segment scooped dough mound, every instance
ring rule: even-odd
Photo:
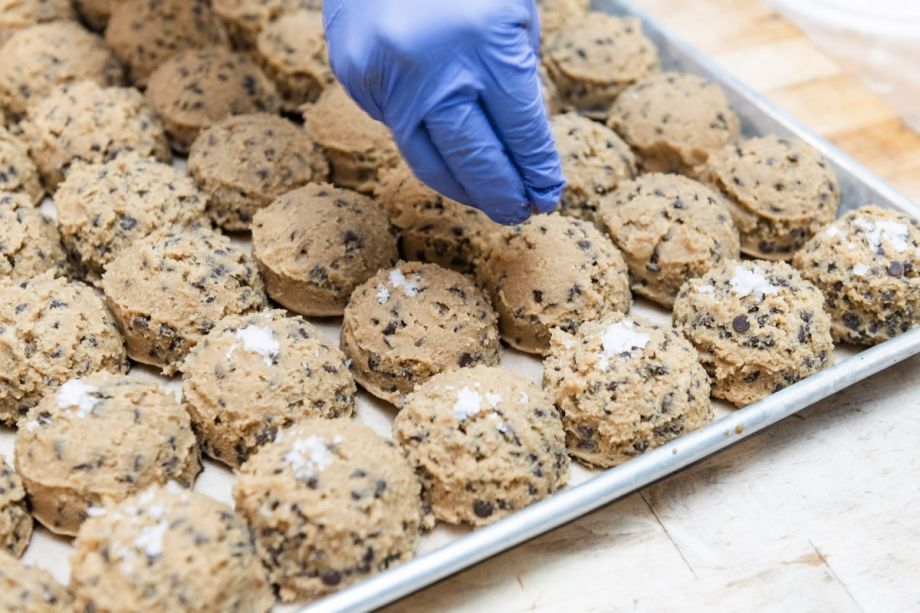
[[[116,6],[124,0],[73,0],[73,4],[83,19],[93,30],[100,31],[104,30],[112,12]]]
[[[27,197],[32,204],[39,204],[44,194],[37,168],[29,156],[28,148],[21,140],[3,127],[3,117],[0,115],[0,192],[20,193]]]
[[[71,20],[76,16],[70,0],[0,0],[0,48],[14,34],[18,31],[38,24],[56,21]]]
[[[0,610],[25,613],[56,613],[72,610],[73,599],[68,589],[58,584],[50,574],[43,570],[27,566],[4,551],[0,551]]]
[[[24,281],[49,271],[54,275],[65,275],[70,271],[60,236],[54,222],[44,216],[39,209],[35,208],[25,195],[0,191],[0,279],[15,281]]]
[[[33,531],[33,522],[25,489],[19,476],[8,465],[0,456],[0,553],[4,552],[16,557],[20,557],[28,545]]]
[[[213,0],[213,9],[222,19],[231,35],[233,42],[237,47],[245,49],[254,47],[261,32],[271,23],[285,15],[304,10],[320,11],[322,7],[322,0]]]
[[[574,18],[584,16],[589,10],[590,0],[537,0],[541,25],[544,36],[563,30],[567,23]]]

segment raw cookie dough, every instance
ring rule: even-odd
[[[227,35],[221,22],[211,10],[209,0],[128,0],[119,3],[113,10],[105,35],[106,42],[115,54],[127,66],[130,79],[137,87],[145,87],[150,74],[162,63],[177,53],[186,50],[227,44]]]
[[[637,173],[635,157],[626,143],[614,132],[603,125],[575,113],[552,116],[550,122],[560,156],[567,184],[561,198],[558,211],[563,214],[595,222],[598,208],[605,195],[611,192],[622,182],[634,178]]]
[[[478,366],[438,374],[416,388],[397,415],[393,428],[394,439],[407,451],[409,460],[422,482],[424,498],[437,519],[453,524],[464,523],[479,526],[494,522],[552,494],[567,483],[569,464],[560,415],[540,389],[521,376],[497,367]]]
[[[502,338],[511,345],[523,351],[544,355],[548,352],[551,328],[558,327],[573,333],[582,322],[598,318],[607,312],[628,312],[631,301],[627,268],[622,256],[612,242],[592,225],[581,220],[553,214],[535,216],[523,224],[507,231],[499,242],[494,245],[478,273],[481,282],[491,295],[499,315]]]
[[[712,394],[740,407],[752,403],[833,364],[830,316],[824,311],[824,299],[819,290],[787,264],[781,262],[747,261],[725,263],[686,283],[676,298],[673,314],[674,325],[695,347],[713,383]]]
[[[284,15],[304,10],[320,11],[322,7],[322,0],[212,0],[213,10],[223,19],[235,45],[241,48],[250,48],[255,47],[260,33],[268,24]]]
[[[22,194],[13,194],[0,191],[0,280],[24,281],[48,271],[55,275],[65,275],[70,271],[58,231],[53,222],[47,218]]]
[[[275,84],[282,99],[282,105],[286,111],[295,112],[304,104],[315,101],[326,87],[336,81],[329,65],[324,34],[322,13],[318,11],[301,10],[280,17],[268,24],[258,37],[257,52],[262,67]]]
[[[358,421],[309,419],[280,434],[275,442],[266,446],[240,469],[233,493],[236,506],[253,528],[259,553],[269,572],[269,578],[284,601],[321,596],[366,578],[414,556],[423,519],[419,482],[399,448]]]
[[[683,176],[652,173],[623,184],[602,202],[598,218],[625,257],[630,273],[631,287],[633,291],[669,308],[684,282],[689,278],[698,276],[727,260],[741,259],[739,237],[724,199],[702,184]]]
[[[182,228],[204,223],[206,200],[190,177],[171,166],[129,152],[108,163],[75,166],[60,185],[54,197],[57,213],[57,223],[70,259],[88,282],[99,285],[106,266],[125,248],[156,231],[166,228]]]
[[[827,310],[833,319],[832,332],[835,340],[865,345],[874,345],[920,325],[920,223],[903,214],[871,205],[851,212],[819,232],[794,255],[794,266],[824,293]]]
[[[544,37],[563,29],[569,21],[575,18],[582,17],[589,12],[590,0],[537,0],[542,31]]]
[[[0,282],[0,423],[11,426],[46,394],[70,378],[83,376],[101,370],[125,372],[128,367],[123,341],[116,328],[114,320],[103,302],[89,286],[61,278],[51,278],[50,273],[17,284]]]
[[[840,200],[840,193],[835,173],[819,153],[800,139],[785,139],[771,135],[744,140],[737,145],[730,145],[713,154],[701,172],[701,178],[726,196],[733,216],[740,233],[742,251],[756,257],[773,260],[787,260],[824,226],[834,220]]]
[[[20,139],[4,128],[0,122],[0,192],[18,192],[27,197],[32,204],[37,205],[41,202],[44,192],[40,182],[38,170],[29,156],[27,147]]]
[[[216,224],[229,231],[249,230],[254,214],[283,194],[311,182],[324,181],[328,174],[328,167],[322,154],[306,132],[282,117],[263,113],[232,116],[224,119],[203,131],[192,145],[188,159],[188,169],[207,195],[209,202],[208,212]]]
[[[172,481],[164,487],[153,487],[116,505],[101,510],[83,525],[74,544],[76,552],[71,562],[71,584],[78,611],[116,611],[128,613],[169,612],[207,613],[214,612],[265,613],[274,605],[274,599],[255,550],[251,532],[241,517],[225,505],[205,495],[185,490]]]
[[[102,86],[121,85],[124,79],[124,69],[100,37],[87,31],[74,21],[59,21],[37,25],[18,31],[0,50],[3,60],[0,64],[0,104],[12,118],[22,118],[29,107],[46,98],[56,86],[90,80]]]
[[[569,452],[578,460],[590,466],[604,468],[618,465],[648,450],[662,445],[709,422],[714,417],[710,400],[710,382],[693,346],[672,328],[619,314],[609,314],[597,320],[584,323],[574,335],[560,330],[554,331],[549,356],[544,364],[543,387],[562,413]]]
[[[0,49],[13,34],[22,29],[42,23],[75,19],[75,14],[70,0],[0,0]]]
[[[125,0],[73,0],[73,4],[86,24],[94,30],[99,31],[104,30],[114,8],[120,4]]]
[[[627,88],[611,106],[608,122],[634,149],[645,172],[673,172],[691,174],[695,167],[705,162],[712,153],[737,140],[740,134],[740,122],[720,87],[692,74],[665,72],[645,79]]]
[[[75,84],[57,88],[29,109],[28,121],[24,125],[24,141],[28,146],[46,187],[51,191],[63,180],[68,169],[76,162],[97,163],[111,160],[122,153],[131,151],[169,163],[171,156],[162,125],[137,90],[130,88],[103,88],[90,81],[82,81]]]
[[[249,55],[232,52],[220,46],[206,49],[193,49],[178,53],[160,65],[150,76],[146,94],[151,106],[162,118],[174,149],[181,153],[187,152],[200,131],[229,116],[261,112],[277,113],[281,105],[275,87]]]
[[[653,43],[645,37],[639,19],[615,17],[604,13],[592,13],[572,19],[566,23],[564,28],[547,36],[543,46],[544,62],[567,109],[576,109],[597,117],[605,117],[612,102],[625,88],[659,70],[658,52]]]
[[[350,98],[342,87],[336,84],[326,89],[316,102],[303,107],[305,127],[315,142],[323,148],[331,169],[331,179],[336,185],[369,194],[374,192],[380,181],[379,172],[382,168],[395,166],[399,161],[399,153],[388,129],[385,125],[372,119]]]
[[[488,244],[499,232],[502,226],[492,221],[481,211],[447,198],[429,187],[415,177],[406,163],[402,162],[395,168],[382,170],[381,183],[376,192],[376,201],[384,209],[399,232],[399,248],[401,256],[405,259],[432,263],[464,273],[474,272]]]
[[[236,469],[262,445],[272,441],[279,430],[287,428],[306,417],[334,418],[353,415],[356,387],[341,351],[328,343],[321,332],[301,317],[289,317],[280,309],[224,319],[192,349],[183,366],[183,400],[191,416],[205,453]]]
[[[29,543],[32,534],[33,524],[29,503],[26,498],[26,492],[19,477],[0,455],[0,553],[6,553],[18,557],[22,555]]]
[[[126,340],[128,355],[137,361],[160,367],[165,375],[175,374],[189,350],[225,316],[260,310],[265,304],[263,285],[255,266],[244,250],[223,236],[202,229],[189,229],[155,234],[135,243],[121,253],[107,268],[102,281],[106,299]]]
[[[287,193],[257,213],[253,225],[253,255],[264,278],[268,295],[274,300],[294,312],[316,316],[341,316],[353,290],[381,269],[393,267],[399,258],[395,231],[384,212],[369,198],[358,193],[324,184],[313,184]]]
[[[415,386],[442,371],[482,364],[499,365],[500,351],[496,315],[484,293],[468,277],[432,264],[404,262],[389,270],[382,270],[355,290],[345,310],[340,344],[352,363],[352,371],[357,381],[370,393],[399,407]]]
[[[7,553],[0,551],[0,610],[21,613],[56,613],[72,611],[72,597],[68,589],[58,584],[50,574],[43,570],[28,566]]]

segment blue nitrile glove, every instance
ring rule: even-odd
[[[534,209],[547,213],[555,208],[564,185],[560,161],[549,126],[537,76],[539,24],[534,0],[324,0],[325,25],[332,68],[348,92],[371,116],[389,126],[401,151],[418,177],[446,196],[478,208],[500,223],[510,224],[524,222]]]

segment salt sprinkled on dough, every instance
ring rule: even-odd
[[[909,246],[907,241],[909,236],[909,228],[906,224],[884,220],[880,220],[874,223],[864,218],[860,217],[853,223],[866,232],[865,238],[873,252],[877,252],[883,242],[887,242],[896,252],[901,253],[907,250]]]
[[[748,270],[741,266],[736,266],[733,276],[730,283],[733,292],[738,296],[743,298],[752,294],[757,300],[762,300],[765,295],[774,295],[778,293],[779,289],[768,281],[759,267],[754,266],[752,270]]]
[[[570,349],[575,345],[575,341],[570,338],[563,338],[562,341],[563,348]]]
[[[486,402],[491,409],[495,409],[501,401],[502,399],[500,395],[496,394],[487,393],[485,396]]]
[[[861,277],[865,276],[868,273],[869,269],[864,263],[858,263],[853,266],[852,273],[853,275]]]
[[[389,271],[389,283],[395,288],[402,288],[404,294],[410,298],[417,296],[418,292],[418,277],[416,276],[411,280],[407,280],[402,271],[397,268]]]
[[[712,284],[705,284],[699,286],[696,288],[699,293],[710,295],[714,295],[715,289]]]
[[[101,507],[92,506],[88,506],[86,510],[86,515],[91,518],[95,518],[102,517],[106,515],[106,510]]]
[[[527,394],[527,393],[522,391],[519,396],[518,401],[520,404],[525,404],[525,405],[529,402],[529,398]]]
[[[311,436],[304,439],[295,439],[292,450],[285,454],[284,459],[292,468],[296,477],[301,478],[312,478],[316,472],[321,472],[330,466],[333,460],[324,440],[317,436]]]
[[[76,415],[81,418],[87,417],[95,406],[101,401],[98,398],[91,395],[99,391],[97,387],[84,383],[78,379],[71,379],[62,385],[58,391],[57,396],[58,408],[77,407]]]
[[[607,326],[601,337],[603,348],[598,365],[605,370],[609,367],[609,360],[616,356],[629,353],[636,349],[643,349],[650,340],[649,336],[635,329],[635,323],[627,319]]]
[[[383,284],[379,284],[377,290],[377,299],[379,304],[383,304],[387,303],[390,297],[390,293],[387,287]]]
[[[261,355],[265,364],[270,366],[280,353],[280,345],[276,339],[272,330],[254,325],[250,325],[237,331],[236,334],[237,339],[243,343],[243,348],[247,351]],[[231,347],[229,354],[233,352],[233,347]]]
[[[169,527],[169,523],[165,520],[157,523],[156,525],[145,528],[137,538],[133,542],[134,546],[143,551],[149,557],[154,557],[158,556],[162,553],[163,545],[163,538]]]
[[[478,414],[481,409],[481,397],[479,393],[472,390],[465,386],[457,392],[457,400],[453,407],[453,417],[458,421],[463,421],[474,415]]]
[[[833,225],[826,227],[824,232],[826,236],[831,237],[835,237],[840,235],[841,233],[840,229]]]
[[[34,431],[35,430],[39,427],[39,424],[37,420],[29,420],[25,425],[26,430],[30,432]]]

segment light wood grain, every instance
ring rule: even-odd
[[[916,478],[920,471],[920,358],[915,358],[835,396],[761,434],[638,493],[417,594],[390,608],[395,611],[665,611],[669,610],[864,611],[920,610],[920,487]],[[820,52],[796,29],[759,0],[635,0],[639,5],[822,135],[831,140],[911,198],[920,199],[920,137],[856,79]]]

